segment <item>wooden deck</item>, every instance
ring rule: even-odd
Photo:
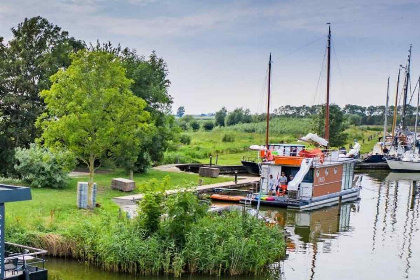
[[[259,182],[260,177],[246,177],[246,178],[238,180],[236,185],[234,181],[232,181],[219,183],[199,186],[187,190],[189,190],[200,193],[210,191],[214,189],[221,188],[240,188],[244,187],[251,186]],[[126,201],[138,201],[143,198],[143,194],[135,194],[131,195],[116,197],[112,200],[121,202]],[[169,190],[164,193],[167,195],[175,194],[180,191],[186,189],[175,189],[173,190]]]

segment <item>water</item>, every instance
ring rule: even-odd
[[[287,259],[281,263],[276,271],[276,279],[305,279],[334,280],[359,279],[420,279],[420,207],[420,195],[412,196],[414,185],[412,179],[420,181],[420,174],[391,173],[374,171],[364,175],[360,202],[325,208],[309,212],[300,212],[274,208],[262,208],[261,213],[272,218],[284,227],[289,236],[287,244]],[[74,261],[50,260],[48,266],[51,280],[74,280],[78,279],[97,280],[101,279],[110,280],[136,279],[130,276],[107,273],[96,268],[87,266]],[[214,278],[193,276],[188,279],[212,279]],[[266,278],[243,277],[234,279],[256,279],[261,280]],[[137,279],[144,279],[173,278],[169,277],[149,277]]]

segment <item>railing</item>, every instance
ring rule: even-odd
[[[8,242],[5,242],[5,257],[4,262],[5,268],[4,270],[6,279],[13,276],[21,274],[27,274],[41,270],[45,270],[45,255],[48,251],[40,249]]]

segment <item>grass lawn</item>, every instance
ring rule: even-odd
[[[59,232],[67,226],[81,218],[98,215],[104,212],[118,214],[118,206],[111,199],[117,196],[129,195],[131,193],[125,193],[111,189],[110,186],[112,178],[121,177],[127,177],[124,172],[119,171],[107,174],[95,174],[95,181],[98,185],[98,192],[97,201],[102,206],[94,211],[79,210],[76,206],[77,192],[77,181],[87,181],[88,177],[82,177],[72,178],[69,187],[64,189],[32,189],[32,201],[10,203],[6,205],[6,223],[14,228],[20,227],[37,232]],[[168,188],[174,188],[197,185],[199,178],[198,174],[178,173],[151,170],[145,174],[135,174],[134,179],[138,187],[146,184],[149,180],[154,179],[161,180],[166,176],[170,176],[170,182]],[[231,178],[223,177],[217,178],[203,178],[203,184],[209,184],[232,180]],[[12,228],[8,226],[5,228]]]

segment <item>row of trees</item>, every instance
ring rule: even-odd
[[[363,106],[347,104],[342,108],[336,105],[343,114],[345,120],[351,125],[382,125],[384,121],[385,106],[373,106],[363,107]],[[251,114],[249,109],[237,108],[230,112],[229,113],[225,107],[215,113],[215,126],[228,126],[240,123],[262,122],[262,121],[266,120],[266,114]],[[305,106],[307,105],[297,106],[286,105],[274,109],[269,118],[283,117],[304,118],[313,117],[323,111],[323,105]],[[406,111],[408,125],[414,125],[416,110],[414,106],[408,105]],[[389,106],[387,116],[392,119],[394,112],[394,106]],[[401,115],[402,107],[398,105],[398,114]]]
[[[111,159],[118,165],[131,170],[143,171],[153,161],[160,161],[167,147],[177,136],[178,130],[170,113],[173,98],[167,93],[170,82],[167,78],[168,72],[166,63],[153,52],[148,58],[137,54],[135,50],[114,46],[110,43],[89,45],[68,35],[70,34],[39,16],[25,20],[12,30],[12,39],[7,43],[0,39],[0,140],[0,173],[7,176],[14,172],[15,148],[27,148],[38,139],[39,144],[44,144],[51,149],[68,148],[78,160],[93,169],[101,159]]]

